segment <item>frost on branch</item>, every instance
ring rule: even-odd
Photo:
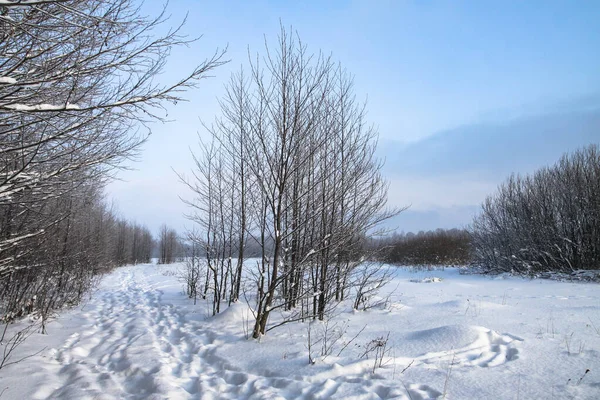
[[[200,59],[172,81],[166,81],[160,76],[168,64],[169,53],[174,47],[195,42],[181,34],[182,24],[171,25],[164,10],[154,18],[140,16],[139,2],[130,0],[0,0],[0,315],[11,315],[16,318],[26,302],[45,321],[56,308],[77,303],[104,269],[127,262],[148,260],[153,236],[144,228],[117,218],[103,199],[103,188],[125,161],[134,157],[149,134],[148,122],[166,120],[165,104],[184,101],[184,91],[195,87],[208,72],[220,65],[223,52],[216,51],[206,59]]]

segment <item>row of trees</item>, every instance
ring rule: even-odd
[[[107,266],[148,260],[152,242],[150,233],[144,228],[119,220],[104,203],[102,193],[105,184],[124,161],[131,158],[148,135],[147,124],[153,121],[162,121],[165,103],[181,100],[181,91],[196,85],[206,72],[219,65],[221,53],[203,62],[180,79],[167,85],[160,85],[155,78],[162,70],[172,47],[190,42],[175,28],[162,35],[155,34],[165,20],[163,14],[151,20],[140,16],[138,3],[132,0],[10,0],[0,2],[0,309],[5,322],[24,312],[40,312],[44,317],[63,305],[77,302],[90,285],[95,274]]]
[[[107,213],[109,227],[115,226],[114,231],[106,234],[108,238],[116,243],[114,253],[110,252],[112,246],[105,246],[111,256],[107,257],[105,261],[99,265],[116,266],[121,266],[131,264],[146,263],[150,263],[154,249],[156,245],[152,234],[149,229],[136,223],[131,223],[123,219],[115,219],[111,213]],[[111,222],[114,218],[115,222]]]
[[[300,40],[282,28],[276,48],[266,48],[265,57],[250,58],[249,68],[233,75],[221,104],[222,116],[207,128],[212,139],[201,143],[200,150],[195,156],[196,166],[192,177],[180,177],[193,190],[195,197],[187,202],[191,207],[189,218],[197,223],[198,231],[189,238],[204,249],[208,271],[206,282],[213,294],[214,313],[219,312],[222,300],[234,301],[244,294],[243,277],[250,276],[245,294],[255,299],[253,338],[266,333],[270,313],[277,309],[287,312],[288,320],[314,317],[323,319],[331,306],[347,296],[353,280],[352,273],[364,255],[365,238],[379,222],[396,214],[396,210],[385,210],[387,186],[380,173],[381,163],[374,157],[377,135],[375,128],[367,125],[365,107],[354,99],[352,78],[345,70],[323,54],[311,54]],[[258,264],[244,273],[245,246],[250,241],[259,246]]]
[[[92,285],[95,277],[117,266],[128,264],[150,262],[154,245],[151,232],[145,227],[131,223],[116,216],[97,196],[97,190],[84,191],[80,190],[55,200],[49,200],[45,206],[47,212],[65,212],[63,219],[46,228],[44,234],[36,235],[27,241],[29,247],[25,248],[16,246],[8,251],[26,251],[19,255],[19,261],[16,266],[3,274],[0,283],[0,298],[2,302],[2,321],[7,323],[23,315],[34,313],[41,317],[42,327],[56,308],[77,304]]]
[[[487,198],[483,205],[481,213],[475,220],[473,226],[473,241],[475,262],[491,272],[511,271],[522,274],[533,274],[543,271],[571,272],[580,269],[600,269],[600,152],[597,144],[564,156],[554,166],[541,169],[531,175],[522,177],[513,175],[500,186],[496,194]]]
[[[401,265],[466,265],[471,263],[471,238],[469,232],[465,230],[455,229],[446,230],[438,229],[437,230],[417,233],[397,234],[384,238],[371,241],[370,245],[379,250],[378,258],[392,264]]]
[[[158,264],[168,264],[183,260],[185,256],[186,249],[183,240],[179,236],[176,230],[167,226],[165,223],[159,228],[158,247]]]

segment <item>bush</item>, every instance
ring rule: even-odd
[[[558,163],[551,167],[541,169],[533,174],[523,177],[514,174],[500,186],[496,194],[487,198],[483,204],[481,212],[474,220],[472,231],[475,261],[489,272],[509,272],[531,275],[541,272],[552,271],[569,273],[581,269],[600,269],[600,155],[597,145],[591,145],[572,154],[563,156]]]

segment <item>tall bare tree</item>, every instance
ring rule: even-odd
[[[225,263],[225,271],[232,271],[237,288],[241,282],[245,243],[250,242],[259,244],[258,265],[245,275],[252,276],[256,295],[254,338],[266,333],[270,312],[279,308],[294,310],[290,319],[323,318],[335,301],[342,300],[350,282],[348,276],[361,259],[361,243],[378,223],[399,211],[385,209],[387,186],[380,173],[381,164],[375,157],[377,131],[366,124],[365,106],[357,103],[352,92],[352,77],[323,54],[310,54],[301,40],[282,28],[275,48],[266,46],[264,57],[250,58],[249,73],[240,72],[233,76],[221,105],[222,115],[207,129],[213,138],[195,158],[196,168],[191,179],[181,178],[193,190],[195,198],[186,202],[194,209],[190,216],[206,231],[206,248],[214,250],[216,232],[223,230],[220,243],[228,249],[220,254],[223,261],[239,255],[235,272]],[[230,292],[233,299],[239,297],[239,288]]]

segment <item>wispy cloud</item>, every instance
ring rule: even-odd
[[[395,205],[411,204],[410,213],[418,214],[420,218],[405,218],[406,226],[400,228],[406,230],[420,230],[424,226],[432,226],[434,221],[446,226],[452,221],[458,226],[469,224],[474,212],[485,197],[493,193],[498,185],[512,173],[526,174],[546,165],[551,165],[564,154],[591,143],[600,143],[600,96],[591,96],[548,107],[546,113],[537,113],[515,118],[469,125],[440,132],[417,142],[406,144],[397,141],[383,140],[379,147],[380,154],[386,158],[385,173],[390,180],[389,203]],[[457,208],[462,211],[457,214]]]

